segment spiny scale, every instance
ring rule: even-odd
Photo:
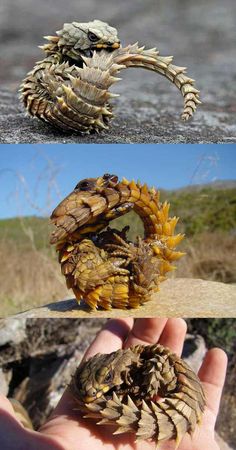
[[[57,244],[62,272],[66,278],[68,288],[72,288],[79,303],[82,298],[92,310],[99,307],[106,309],[117,308],[136,308],[150,300],[152,294],[158,292],[160,282],[166,279],[166,273],[174,269],[172,263],[180,258],[184,253],[174,250],[184,237],[180,234],[174,235],[175,227],[179,219],[168,217],[169,207],[168,202],[160,203],[159,194],[154,188],[150,189],[145,185],[124,179],[120,182],[116,175],[105,174],[103,177],[89,178],[78,183],[74,191],[65,198],[52,213],[51,218],[55,228],[51,236],[51,244]],[[140,236],[135,243],[129,242],[126,236],[127,226],[121,231],[110,228],[106,229],[110,221],[125,214],[132,209],[140,216],[143,223],[145,235],[143,240]]]
[[[128,432],[135,433],[137,440],[151,439],[158,444],[170,440],[176,440],[176,448],[186,433],[192,434],[201,420],[205,405],[205,395],[199,379],[189,366],[180,358],[168,349],[158,344],[146,346],[140,345],[108,354],[96,355],[80,365],[73,376],[70,386],[71,392],[79,406],[78,410],[82,412],[85,417],[94,419],[98,425],[110,424],[116,427],[114,434]],[[95,391],[94,397],[88,400],[87,396],[91,388]],[[112,374],[112,379],[106,382],[107,373]],[[94,375],[99,373],[99,369],[103,369],[99,379]],[[96,392],[104,392],[96,399]]]
[[[171,56],[162,57],[155,48],[147,50],[143,47],[138,47],[138,43],[124,47],[120,46],[116,30],[104,22],[95,21],[87,24],[65,24],[63,29],[58,32],[58,36],[48,36],[44,37],[50,42],[41,47],[46,54],[45,59],[36,63],[35,67],[28,74],[22,83],[20,90],[23,103],[30,115],[45,121],[66,132],[75,132],[83,134],[108,130],[110,121],[113,117],[112,108],[110,100],[118,95],[108,91],[111,85],[120,80],[117,76],[120,70],[131,67],[139,67],[159,73],[169,79],[181,92],[184,98],[184,108],[181,118],[187,121],[193,114],[200,102],[199,97],[199,92],[194,86],[194,80],[185,75],[186,68],[173,65]],[[89,39],[89,30],[92,24],[93,30],[100,38],[97,44],[92,44]]]

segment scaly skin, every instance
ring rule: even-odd
[[[185,75],[185,68],[172,65],[172,57],[162,57],[155,48],[147,50],[135,44],[121,48],[116,29],[103,22],[96,20],[92,22],[65,24],[62,30],[58,31],[56,36],[48,36],[49,43],[41,47],[46,54],[45,59],[36,63],[32,71],[28,73],[20,88],[22,100],[30,115],[37,117],[67,132],[77,132],[83,134],[100,131],[109,128],[108,124],[113,117],[110,100],[117,95],[109,92],[110,86],[120,79],[115,76],[122,69],[133,67],[138,67],[154,71],[168,78],[181,92],[184,98],[184,110],[181,116],[183,120],[188,120],[193,114],[199,102],[199,92],[194,86],[194,80]]]
[[[157,444],[170,440],[175,440],[177,447],[186,433],[192,434],[201,420],[205,405],[205,396],[199,378],[184,361],[168,349],[158,344],[145,346],[140,345],[124,350],[119,350],[110,354],[97,354],[79,366],[72,379],[70,389],[79,406],[79,410],[83,413],[85,418],[93,418],[99,424],[106,424],[115,425],[115,434],[129,432],[135,433],[138,439],[153,439]]]
[[[51,244],[57,244],[62,272],[66,278],[68,288],[72,288],[78,301],[82,299],[93,309],[100,307],[107,309],[114,307],[121,308],[136,308],[150,300],[152,294],[158,291],[160,282],[166,279],[166,272],[173,270],[172,262],[179,259],[184,253],[175,251],[175,247],[184,238],[182,234],[173,235],[178,218],[168,218],[169,204],[159,202],[159,193],[155,188],[150,189],[145,185],[124,179],[120,182],[117,176],[106,174],[102,177],[82,180],[76,187],[57,207],[50,216],[55,228],[51,237]],[[113,219],[124,214],[133,209],[140,217],[144,226],[144,239],[138,238],[134,244],[126,239],[127,226],[121,231],[109,228],[105,229]]]

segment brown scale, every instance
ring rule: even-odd
[[[184,238],[181,234],[173,235],[178,218],[168,218],[169,206],[168,202],[160,203],[159,198],[159,193],[155,188],[150,189],[145,185],[124,179],[120,182],[117,176],[106,174],[102,177],[86,179],[79,182],[73,192],[62,201],[52,213],[51,220],[55,227],[51,237],[51,243],[57,245],[62,272],[66,278],[68,288],[72,288],[78,302],[83,299],[92,309],[100,307],[107,309],[115,307],[123,309],[128,308],[135,308],[151,299],[152,294],[158,291],[160,282],[166,279],[166,273],[174,269],[172,263],[180,258],[184,254],[175,250],[176,245]],[[107,227],[110,221],[125,214],[132,209],[142,218],[144,228],[144,238],[138,237],[134,244],[126,238],[127,226],[121,231]]]
[[[98,354],[81,364],[76,371],[71,381],[70,388],[72,394],[78,403],[80,412],[87,418],[92,418],[100,425],[107,424],[116,426],[114,434],[128,432],[135,433],[137,439],[145,439],[154,440],[157,444],[170,440],[175,440],[177,447],[186,433],[192,435],[197,425],[200,424],[205,406],[205,395],[199,379],[189,366],[180,358],[168,349],[158,344],[146,346],[139,345],[125,350],[119,350],[110,354]]]

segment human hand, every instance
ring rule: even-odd
[[[41,428],[39,432],[35,432],[24,429],[16,419],[10,403],[4,398],[0,399],[0,434],[4,441],[3,446],[4,450],[26,450],[30,449],[39,450],[87,450],[91,449],[124,450],[151,450],[155,448],[155,443],[143,441],[135,443],[135,436],[130,433],[121,435],[111,435],[111,427],[99,426],[92,421],[82,418],[74,409],[78,406],[67,388],[53,414]],[[116,350],[138,344],[151,344],[157,342],[169,348],[180,356],[186,332],[186,323],[181,319],[137,319],[134,323],[133,319],[118,319],[108,321],[106,325],[98,334],[86,353],[85,358],[90,357],[99,352],[109,353]],[[206,396],[207,403],[203,418],[202,425],[196,429],[192,438],[187,434],[179,445],[179,450],[202,450],[203,446],[209,450],[219,450],[219,447],[215,441],[214,434],[215,423],[218,412],[220,399],[225,377],[227,362],[227,357],[221,349],[212,349],[207,353],[199,372],[199,376],[202,382]],[[175,446],[173,441],[162,445],[161,450],[173,450]]]

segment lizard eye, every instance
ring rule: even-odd
[[[109,180],[111,177],[111,175],[106,173],[106,174],[103,175],[103,179],[105,180]]]
[[[90,184],[88,180],[84,180],[80,182],[76,185],[75,189],[86,190],[90,187]]]
[[[89,31],[88,33],[88,37],[91,42],[97,42],[99,39],[95,34]]]
[[[105,382],[108,383],[112,380],[112,371],[109,371],[106,375],[104,379]]]

